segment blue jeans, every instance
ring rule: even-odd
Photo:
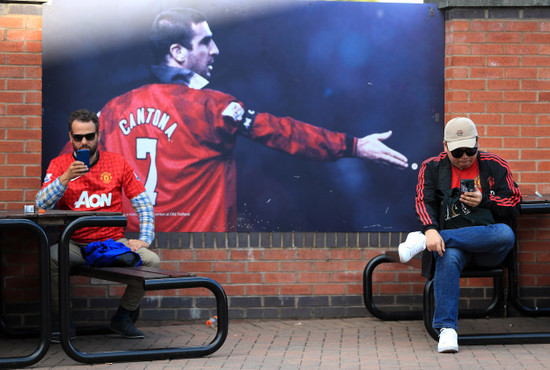
[[[439,231],[445,243],[445,252],[441,258],[437,252],[433,252],[435,259],[434,291],[435,303],[433,322],[433,328],[453,328],[457,331],[459,294],[459,281],[460,273],[467,264],[476,266],[491,267],[500,264],[505,258],[514,245],[515,237],[513,230],[507,224],[492,224],[494,225],[468,227],[456,229],[443,230]]]

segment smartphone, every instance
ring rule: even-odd
[[[476,190],[475,185],[475,181],[472,179],[461,179],[460,181],[461,191],[462,193],[469,192],[475,192]]]
[[[83,149],[77,151],[76,159],[79,161],[83,162],[88,168],[90,164],[89,163],[90,156],[89,149]]]

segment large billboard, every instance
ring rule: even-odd
[[[57,0],[44,5],[43,46],[44,66],[43,169],[68,144],[67,119],[72,111],[82,108],[100,112],[104,149],[121,152],[135,168],[155,206],[157,231],[413,231],[417,226],[413,206],[418,169],[422,161],[442,150],[444,22],[435,5],[332,1],[202,0],[198,1],[120,0]],[[211,32],[202,44],[211,50],[204,73],[209,85],[189,88],[189,81],[159,82],[150,66],[161,65],[192,70],[189,58],[200,50],[167,46],[166,57],[160,58],[151,49],[151,27],[157,13],[174,8],[194,8],[207,18],[196,22],[192,32]],[[407,164],[395,165],[378,157],[380,147],[407,158]],[[379,144],[362,159],[350,157],[363,145]],[[188,56],[177,66],[179,51]],[[130,228],[136,229],[135,220],[131,217]],[[125,93],[135,91],[131,101]]]

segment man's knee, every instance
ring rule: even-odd
[[[488,238],[494,240],[495,244],[502,245],[506,249],[510,250],[513,246],[515,241],[515,236],[514,232],[508,225],[501,223],[497,224],[491,225],[493,234],[494,235],[490,236],[488,234]]]
[[[460,272],[464,266],[467,262],[467,257],[464,252],[459,249],[455,248],[447,248],[442,256],[437,255],[436,260],[436,268],[441,265],[450,266],[455,266]]]
[[[142,260],[142,262],[144,266],[155,267],[159,267],[160,265],[160,259],[158,255],[148,249],[145,249],[139,253]]]
[[[148,264],[147,266],[154,267],[159,267],[160,265],[160,259],[158,255],[154,253],[152,253],[153,255],[153,257],[149,259]]]
[[[499,224],[501,225],[500,232],[502,235],[508,242],[513,243],[515,240],[515,236],[514,232],[508,225],[504,224]]]

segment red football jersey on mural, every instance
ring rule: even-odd
[[[122,153],[131,164],[145,184],[146,191],[155,209],[156,231],[236,231],[236,171],[233,153],[237,134],[241,134],[275,149],[317,160],[334,160],[350,154],[354,149],[355,141],[344,134],[336,133],[289,118],[278,118],[266,113],[257,114],[245,109],[243,105],[228,94],[208,89],[198,90],[179,84],[153,84],[143,86],[111,100],[100,112],[101,143],[107,150]],[[138,223],[136,217],[129,217],[129,228],[135,228]],[[125,208],[128,213],[132,208]]]

